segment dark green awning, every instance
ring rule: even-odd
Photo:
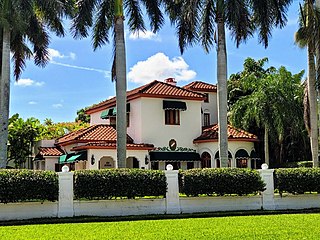
[[[111,108],[103,111],[102,112],[100,116],[101,119],[106,119],[110,117],[115,117],[116,115],[116,107],[113,107],[115,108]],[[127,103],[126,107],[126,111],[129,112],[130,112],[130,103]]]
[[[249,158],[249,155],[246,150],[242,149],[241,149],[237,151],[235,155],[235,158],[238,159],[245,159]]]
[[[184,111],[187,110],[187,107],[185,102],[177,101],[173,101],[163,100],[163,109],[168,110],[180,110]]]
[[[215,155],[215,159],[219,159],[219,150]],[[232,159],[232,155],[228,150],[228,159]]]
[[[198,153],[194,152],[151,152],[149,153],[150,157],[150,161],[155,161],[153,162],[162,161],[189,161],[187,162],[194,161],[200,161],[200,156]]]
[[[259,156],[257,154],[253,149],[250,154],[250,158],[253,159],[260,160]]]
[[[70,163],[72,163],[76,161],[83,160],[87,160],[87,151],[84,151],[80,152],[76,154],[75,153],[67,154],[60,156],[59,160],[59,164]]]

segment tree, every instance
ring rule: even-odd
[[[230,119],[231,123],[237,127],[245,129],[258,135],[264,136],[264,144],[265,162],[269,164],[269,144],[273,145],[271,154],[276,161],[271,162],[274,164],[280,164],[285,161],[288,161],[288,157],[298,144],[301,149],[301,140],[305,139],[305,128],[303,122],[303,86],[300,81],[303,75],[303,71],[297,74],[292,74],[283,67],[276,69],[274,67],[264,68],[264,64],[268,61],[266,58],[256,61],[250,58],[245,60],[243,72],[231,75],[229,82],[228,80],[229,99]]]
[[[319,166],[318,155],[318,121],[317,98],[316,83],[317,77],[320,73],[315,70],[320,70],[319,54],[318,52],[317,62],[315,62],[315,58],[316,54],[319,49],[320,27],[320,13],[315,7],[313,0],[306,0],[303,6],[300,5],[300,15],[299,28],[295,35],[295,40],[298,45],[303,48],[307,46],[308,64],[307,91],[308,100],[309,116],[309,123],[306,123],[310,138],[312,156],[313,166],[318,167]],[[318,81],[319,83],[319,76]]]
[[[61,137],[70,132],[71,132],[88,127],[89,125],[90,124],[81,121],[73,122],[64,122],[56,123],[45,121],[43,125],[43,129],[44,127],[41,137],[41,139],[56,139]]]
[[[87,108],[83,108],[77,111],[77,117],[75,119],[76,122],[80,121],[86,123],[90,123],[90,115],[86,114],[85,112]]]
[[[227,118],[227,55],[226,48],[225,27],[229,28],[238,48],[241,42],[245,42],[249,37],[253,36],[254,31],[258,30],[259,40],[266,48],[268,45],[268,40],[271,35],[271,31],[274,26],[279,27],[283,27],[286,22],[286,12],[288,7],[292,0],[275,1],[265,0],[247,0],[243,1],[233,0],[229,1],[221,0],[208,0],[204,1],[198,0],[178,0],[174,1],[168,0],[163,0],[172,22],[176,24],[179,41],[180,50],[182,53],[187,46],[200,42],[206,52],[209,52],[213,44],[217,44],[217,65],[218,109],[219,139],[219,150],[222,166],[226,167],[228,162]]]
[[[117,116],[116,120],[117,132],[117,152],[118,168],[125,168],[126,154],[126,84],[126,59],[124,35],[124,21],[125,17],[124,10],[126,10],[126,14],[129,18],[128,24],[129,30],[134,32],[139,31],[145,31],[145,27],[141,7],[143,5],[150,20],[150,26],[154,32],[158,31],[163,23],[164,19],[160,9],[160,0],[107,0],[103,1],[97,0],[79,0],[77,3],[77,11],[73,21],[72,28],[74,36],[78,38],[89,36],[88,30],[92,27],[93,31],[92,35],[93,41],[93,46],[94,50],[110,41],[110,34],[113,35],[114,48],[115,52],[114,60],[112,68],[112,78],[116,83],[116,106]]]
[[[33,57],[35,64],[42,67],[49,61],[47,48],[49,43],[49,37],[46,28],[55,32],[58,36],[62,36],[64,33],[61,21],[64,13],[71,13],[72,0],[54,0],[50,1],[34,0],[4,0],[0,2],[0,44],[1,54],[0,105],[0,168],[4,168],[6,165],[7,150],[8,134],[9,105],[10,85],[10,51],[12,52],[14,65],[14,75],[17,80],[25,66],[26,60]]]
[[[21,118],[20,118],[18,114],[14,114],[9,120],[9,133],[8,138],[9,142],[8,149],[8,162],[13,161],[16,168],[21,167],[32,155],[32,150],[36,141],[40,139],[41,135],[42,135],[43,127],[38,119],[33,118],[29,118],[25,121]]]

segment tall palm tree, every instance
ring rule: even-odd
[[[227,120],[227,57],[226,46],[225,27],[228,27],[238,47],[241,42],[245,42],[249,37],[253,36],[254,31],[258,30],[259,40],[266,48],[268,45],[268,41],[274,26],[279,27],[283,27],[286,22],[286,12],[288,7],[292,0],[273,1],[267,0],[245,0],[241,1],[237,0],[178,0],[174,1],[170,0],[163,0],[172,22],[176,24],[179,41],[180,50],[182,53],[188,45],[192,45],[200,41],[205,51],[208,53],[213,44],[217,43],[217,70],[218,104],[219,144],[219,149],[222,167],[226,167],[228,162]]]
[[[315,7],[314,0],[305,0],[304,5],[300,5],[300,15],[299,28],[295,35],[295,40],[297,44],[301,47],[307,47],[308,63],[307,91],[309,107],[309,122],[310,128],[309,133],[313,165],[315,167],[319,167],[318,154],[318,120],[317,99],[316,80],[320,73],[315,70],[320,70],[319,68],[320,64],[319,61],[315,62],[315,57],[317,52],[320,35],[320,15],[319,11]]]
[[[34,0],[4,0],[0,2],[0,43],[1,55],[0,90],[0,168],[6,168],[8,132],[9,106],[10,84],[10,52],[12,52],[14,65],[14,75],[17,80],[25,66],[27,59],[33,58],[36,65],[44,67],[49,59],[47,48],[49,43],[49,37],[46,28],[55,32],[58,36],[62,36],[64,32],[62,24],[62,18],[65,13],[71,13],[72,8],[67,6],[72,4],[71,0],[54,0],[50,1]],[[30,44],[34,48],[30,50]]]
[[[119,168],[124,168],[126,165],[126,108],[126,90],[127,86],[126,77],[126,58],[124,32],[124,20],[126,15],[129,18],[128,22],[129,30],[133,32],[142,31],[146,31],[141,6],[143,5],[150,20],[151,29],[155,32],[159,30],[164,20],[163,16],[160,10],[160,0],[79,0],[77,3],[77,12],[73,20],[72,30],[76,38],[86,37],[89,35],[88,30],[93,27],[92,37],[94,50],[110,41],[110,34],[113,35],[114,47],[115,54],[112,69],[112,78],[116,83],[116,107],[117,115],[116,119],[117,137],[117,159]],[[126,14],[124,12],[126,9]]]

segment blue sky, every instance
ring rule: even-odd
[[[44,68],[38,68],[30,61],[18,82],[11,80],[11,92],[10,115],[19,113],[22,118],[35,117],[42,121],[46,118],[50,118],[55,122],[74,121],[77,110],[101,101],[115,95],[115,87],[110,78],[110,70],[112,63],[112,45],[107,45],[96,51],[92,51],[91,39],[74,40],[69,33],[65,38],[52,37],[50,46],[51,62]],[[208,55],[199,47],[188,48],[181,57],[175,32],[168,22],[157,35],[150,32],[139,34],[139,38],[126,31],[127,70],[128,76],[128,90],[154,80],[163,80],[168,77],[175,77],[180,87],[194,80],[199,80],[216,84],[216,52],[214,47]],[[298,27],[298,3],[296,0],[289,9],[287,26],[280,30],[275,28],[267,49],[258,43],[257,37],[251,39],[246,43],[237,48],[227,32],[228,74],[236,73],[242,70],[243,61],[248,57],[259,59],[265,57],[269,57],[269,64],[276,67],[283,66],[294,73],[307,69],[307,60],[306,51],[294,45],[294,33]],[[65,28],[69,28],[67,22]]]

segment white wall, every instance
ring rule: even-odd
[[[116,163],[117,156],[116,149],[88,149],[88,163],[87,168],[92,169],[99,169],[99,160],[103,157],[112,157],[116,167],[117,161]],[[127,158],[130,157],[136,157],[139,161],[139,166],[140,168],[145,167],[143,168],[148,169],[148,165],[145,165],[145,156],[148,155],[148,150],[127,150]],[[93,153],[95,160],[95,164],[91,166],[91,157]]]
[[[142,110],[142,103],[141,98],[139,98],[131,101],[130,102],[130,110],[129,117],[130,121],[129,126],[127,129],[127,134],[132,138],[133,138],[135,143],[143,143],[141,134],[142,132],[142,119],[146,116],[143,116],[141,112]]]
[[[251,151],[254,150],[254,142],[238,141],[228,141],[228,149],[232,155],[233,158],[232,165],[234,167],[236,166],[235,159],[235,154],[239,149],[243,149],[247,151],[250,156]],[[198,143],[198,151],[201,157],[202,152],[206,152],[210,153],[211,157],[211,165],[212,167],[216,167],[216,162],[214,161],[214,157],[217,151],[219,151],[219,147],[218,142],[205,142],[203,143]],[[249,162],[247,166],[250,166]]]
[[[56,156],[48,157],[49,156],[45,157],[45,170],[48,170],[55,171],[55,164],[58,163],[59,157]]]
[[[214,124],[218,123],[218,119],[217,104],[217,93],[215,92],[208,92],[209,102],[205,102],[203,101],[201,105],[204,114],[206,111],[210,112],[210,124]],[[202,125],[203,123],[203,113],[202,115]]]
[[[91,125],[102,124],[108,124],[109,122],[109,120],[105,119],[101,119],[101,116],[100,118],[102,111],[98,111],[100,112],[97,112],[90,114],[90,127]]]
[[[182,147],[195,148],[195,146],[192,140],[201,135],[201,101],[181,100],[186,102],[187,106],[187,111],[180,111],[180,125],[165,125],[165,112],[163,109],[163,99],[151,98],[142,98],[141,103],[141,122],[143,127],[141,130],[141,142],[154,144],[157,147],[163,147],[168,145],[170,139],[175,139],[177,142],[177,147]],[[172,99],[174,101],[180,101],[180,100]]]

